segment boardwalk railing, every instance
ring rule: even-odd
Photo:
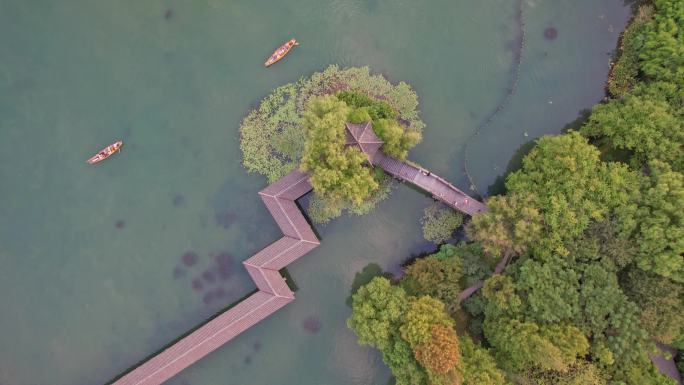
[[[124,375],[115,381],[112,385],[156,385],[162,383],[295,299],[279,271],[321,244],[294,201],[312,190],[308,174],[295,170],[262,190],[259,195],[281,230],[284,236],[242,263],[257,286],[258,291]],[[476,214],[486,210],[486,206],[465,194],[442,178],[422,168],[389,157],[377,150],[369,161],[379,166],[391,175],[420,187],[451,207],[470,215]]]
[[[454,209],[465,213],[469,215],[474,215],[486,211],[487,207],[482,203],[469,196],[465,193],[441,177],[432,173],[428,170],[422,168],[396,159],[388,156],[381,152],[377,152],[372,160],[372,163],[381,167],[387,172],[395,177],[413,184],[422,189],[430,193],[436,199],[441,201]]]

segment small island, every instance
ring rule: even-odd
[[[371,122],[374,134],[383,141],[382,150],[388,155],[404,160],[411,148],[420,142],[425,125],[417,114],[418,99],[416,93],[404,81],[394,86],[381,75],[371,74],[369,67],[341,69],[334,65],[298,81],[278,87],[244,118],[240,128],[243,163],[248,171],[264,175],[271,183],[296,168],[311,172],[314,192],[307,211],[313,223],[322,224],[341,215],[343,211],[357,215],[364,215],[389,195],[393,182],[383,173],[371,167],[360,146],[347,146],[345,123],[359,124]]]

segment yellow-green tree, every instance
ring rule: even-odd
[[[496,362],[488,350],[474,343],[470,337],[461,337],[460,344],[462,355],[461,369],[463,380],[463,385],[505,385],[509,384],[503,371],[499,369]]]
[[[668,162],[676,170],[680,171],[684,170],[684,125],[679,108],[672,105],[669,101],[668,95],[677,93],[677,87],[670,83],[658,83],[646,86],[640,86],[632,93],[621,99],[615,99],[603,104],[599,104],[595,106],[587,123],[582,127],[581,132],[586,135],[595,139],[599,145],[630,152],[630,165],[635,169],[639,169],[652,160],[658,160]]]
[[[327,95],[311,100],[303,119],[303,125],[307,132],[307,137],[301,164],[301,169],[311,173],[311,183],[316,193],[325,200],[332,202],[337,202],[346,200],[357,204],[362,202],[369,197],[372,192],[378,188],[378,184],[368,168],[363,165],[367,158],[359,149],[351,147],[345,147],[345,125],[349,110],[346,104],[332,95]]]
[[[383,277],[376,277],[367,284],[359,288],[357,292],[352,296],[352,315],[347,321],[347,326],[357,334],[360,344],[373,346],[383,350],[391,344],[392,332],[398,329],[401,324],[408,305],[407,298],[403,289],[392,285],[388,279]]]
[[[517,194],[513,193],[506,196],[494,196],[487,200],[489,211],[474,217],[466,228],[468,236],[481,244],[485,252],[495,257],[500,257],[507,253],[522,254],[528,251],[535,243],[543,242],[541,235],[544,228],[543,218],[539,211],[535,196],[527,194]]]
[[[638,266],[647,271],[651,271],[680,283],[684,283],[684,175],[671,169],[668,164],[658,161],[649,162],[650,174],[643,182],[634,223],[635,227],[634,234],[635,241],[638,246],[636,261]]]
[[[460,292],[459,281],[461,277],[461,262],[460,258],[453,256],[448,258],[440,259],[433,255],[417,260],[405,269],[405,275],[400,285],[405,288],[408,294],[416,296],[428,295],[438,299],[443,302],[450,314],[454,314],[458,309],[458,296]]]

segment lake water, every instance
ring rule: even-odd
[[[104,383],[255,288],[239,263],[281,235],[256,193],[266,184],[264,177],[246,174],[240,164],[238,128],[241,117],[274,87],[332,64],[368,66],[394,81],[405,80],[417,90],[426,127],[423,141],[409,157],[467,190],[469,184],[462,173],[464,144],[505,96],[514,74],[518,34],[517,0],[298,0],[294,1],[68,0],[0,0],[0,385],[87,385]],[[387,201],[366,217],[343,218],[318,229],[323,245],[288,268],[299,287],[296,301],[169,381],[177,385],[310,385],[385,384],[390,374],[375,351],[358,346],[344,324],[350,310],[344,305],[354,273],[373,261],[394,272],[408,256],[433,248],[422,240],[418,221],[430,198],[401,185]],[[547,133],[556,133],[602,97],[610,56],[630,11],[620,0],[523,0],[526,41],[517,90],[500,113],[469,145],[469,166],[479,190],[486,191],[521,144]],[[276,46],[293,36],[302,42],[284,61],[267,70],[261,64]],[[120,138],[126,142],[122,152],[96,167],[83,162],[97,150]],[[556,28],[556,38],[545,37],[546,28]],[[217,274],[217,259],[224,274]]]

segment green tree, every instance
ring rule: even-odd
[[[613,360],[618,368],[648,358],[647,354],[653,350],[654,346],[648,335],[639,322],[637,306],[621,291],[615,274],[607,270],[599,264],[595,263],[583,267],[580,295],[580,302],[583,308],[583,314],[577,324],[593,340],[592,354],[597,361],[609,364]]]
[[[474,216],[466,228],[468,236],[482,245],[484,251],[492,256],[500,257],[507,253],[523,254],[529,250],[532,245],[540,240],[544,228],[543,219],[538,209],[535,196],[528,194],[511,194],[506,196],[495,196],[487,199],[488,212]]]
[[[565,356],[559,347],[543,336],[539,326],[533,322],[527,322],[512,318],[503,317],[492,320],[488,316],[484,324],[485,336],[495,350],[497,361],[506,367],[517,371],[536,366],[546,370],[566,371],[569,363],[565,361]]]
[[[643,4],[636,9],[633,19],[624,32],[621,41],[620,56],[611,69],[608,81],[608,90],[613,96],[618,97],[623,96],[631,90],[637,82],[640,68],[639,55],[640,55],[644,40],[643,35],[646,29],[646,25],[651,19],[653,12],[653,7],[649,4]]]
[[[640,53],[641,65],[641,70],[649,77],[656,80],[663,80],[678,83],[680,86],[684,85],[684,31],[682,27],[684,23],[684,4],[677,0],[653,0],[656,10],[652,20],[647,24],[643,46]]]
[[[367,108],[363,107],[361,108],[357,108],[351,109],[347,118],[348,122],[355,124],[360,124],[365,123],[371,120],[370,116],[368,112]]]
[[[367,96],[367,95],[359,91],[343,91],[336,95],[338,99],[345,102],[349,106],[355,109],[363,108],[367,112],[369,119],[364,121],[372,120],[375,121],[381,119],[387,119],[394,120],[397,118],[397,114],[387,102]]]
[[[583,362],[572,366],[566,372],[552,371],[543,371],[536,369],[526,371],[523,375],[524,379],[524,383],[532,385],[606,385],[605,375],[599,368],[592,364],[587,362]]]
[[[677,385],[676,381],[660,373],[648,359],[644,359],[637,362],[630,362],[614,370],[612,374],[614,382],[618,384],[637,385],[647,384],[652,385]]]
[[[590,346],[589,342],[584,334],[576,327],[568,323],[560,323],[556,324],[549,324],[541,326],[540,333],[542,337],[551,342],[558,347],[562,355],[564,362],[568,365],[572,365],[576,361],[578,357],[583,357],[588,354]]]
[[[461,286],[463,288],[469,287],[491,276],[493,268],[487,262],[480,244],[475,242],[466,243],[461,241],[457,246],[449,245],[444,245],[439,249],[442,250],[448,246],[453,248],[453,253],[457,258],[461,260],[461,269],[462,273]]]
[[[526,315],[541,323],[558,322],[575,318],[580,311],[579,304],[579,285],[580,275],[572,269],[563,266],[557,263],[543,263],[528,259],[521,263],[517,272],[515,285],[520,295],[524,297],[528,307]]]
[[[629,94],[621,99],[616,99],[595,106],[587,123],[582,127],[581,132],[589,137],[598,138],[600,144],[607,144],[614,149],[628,150],[633,154],[630,161],[633,168],[638,169],[644,166],[651,160],[656,159],[670,163],[677,170],[684,170],[684,128],[682,119],[663,96],[654,97],[662,92],[662,87],[655,93],[640,86],[633,94]]]
[[[428,382],[428,375],[426,371],[415,358],[413,351],[407,342],[398,335],[393,333],[391,336],[389,345],[382,351],[383,360],[391,370],[397,385],[426,385]]]
[[[643,183],[634,222],[635,226],[634,236],[638,249],[636,259],[637,265],[644,270],[651,271],[680,283],[684,283],[684,175],[674,171],[665,163],[653,160],[650,164],[650,175]]]
[[[373,121],[373,131],[385,142],[382,146],[382,151],[388,155],[400,159],[406,159],[409,149],[413,147],[421,141],[422,137],[419,132],[405,129],[397,120],[391,119],[379,119]]]
[[[648,333],[659,342],[670,345],[681,335],[684,328],[684,287],[664,277],[638,269],[630,269],[624,276],[622,281],[625,292],[630,299],[635,302],[640,309],[640,317],[641,323]]]
[[[606,269],[612,272],[618,272],[628,265],[633,262],[637,251],[637,246],[630,237],[621,233],[620,225],[613,215],[604,221],[592,223],[581,238],[575,242],[567,245],[571,255],[577,262],[586,263],[591,263],[597,261]],[[630,208],[631,215],[636,212],[636,206]]]
[[[515,285],[512,279],[507,275],[495,275],[485,281],[482,291],[483,295],[487,302],[486,309],[489,318],[497,318],[504,314],[510,316],[517,315],[522,311],[523,307],[522,299],[518,295],[515,290]]]
[[[543,137],[537,141],[537,146],[523,159],[523,168],[509,175],[506,182],[507,189],[510,193],[536,197],[532,202],[543,218],[545,235],[529,246],[537,258],[547,258],[555,255],[566,256],[570,253],[564,246],[580,237],[593,221],[601,221],[616,207],[627,204],[633,192],[636,175],[628,170],[622,164],[600,162],[599,151],[577,132],[572,132],[564,135]]]
[[[378,188],[378,184],[368,168],[363,165],[367,157],[357,148],[345,147],[345,125],[349,110],[345,103],[340,101],[332,95],[312,99],[304,116],[304,126],[308,132],[301,165],[302,170],[312,173],[310,180],[315,192],[325,200],[336,202],[347,200],[353,203],[359,203],[370,196],[372,192]]]
[[[488,350],[474,343],[470,337],[466,336],[461,338],[460,343],[462,358],[461,368],[463,380],[463,385],[509,385],[504,372],[498,368],[496,362]]]
[[[376,277],[367,284],[359,288],[352,298],[352,313],[347,322],[348,327],[356,333],[359,339],[359,344],[368,345],[384,350],[388,348],[392,341],[392,333],[397,330],[403,321],[404,314],[408,306],[408,301],[403,289],[392,285],[388,279],[383,277]]]
[[[617,279],[616,275],[597,263],[583,265],[582,278],[582,284],[579,291],[582,314],[577,324],[587,335],[595,339],[601,339],[609,326],[612,315],[620,311],[619,308],[625,304],[625,298],[618,285]]]
[[[450,314],[455,314],[459,307],[459,303],[458,296],[460,292],[459,281],[461,277],[461,258],[453,257],[442,259],[437,258],[437,256],[432,255],[424,258],[417,259],[414,263],[405,268],[405,274],[401,282],[401,285],[409,295],[418,296],[428,295],[439,300],[443,303]]]
[[[432,333],[432,327],[436,325],[441,325],[449,328],[453,328],[453,321],[448,315],[442,302],[429,296],[422,296],[420,297],[414,297],[409,300],[409,304],[407,308],[403,323],[399,328],[402,338],[407,341],[412,348],[430,341]]]

